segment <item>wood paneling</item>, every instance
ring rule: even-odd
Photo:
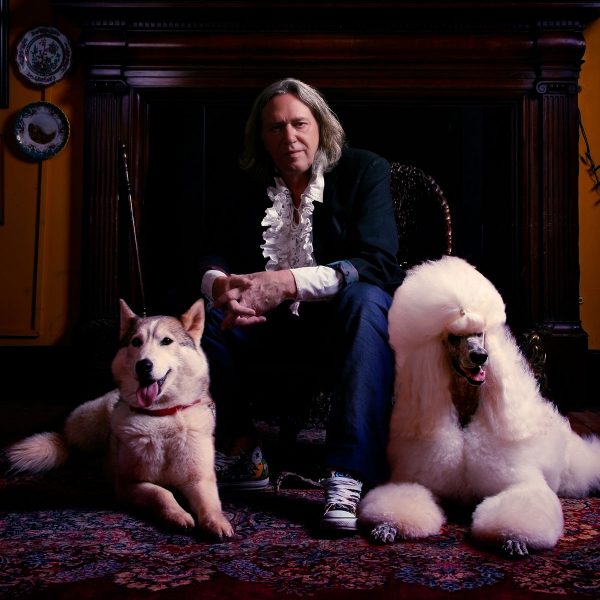
[[[558,397],[564,393],[571,375],[566,367],[585,354],[588,339],[579,322],[577,187],[577,85],[584,48],[583,26],[600,14],[600,2],[427,2],[279,2],[276,10],[269,2],[92,2],[60,0],[53,5],[80,23],[83,34],[80,43],[88,80],[87,129],[88,246],[85,257],[84,307],[89,320],[116,314],[118,295],[136,298],[136,280],[118,205],[118,143],[123,139],[129,144],[135,199],[152,293],[157,293],[178,253],[187,257],[194,243],[181,245],[186,218],[161,240],[160,229],[178,213],[194,217],[200,231],[208,225],[215,186],[234,166],[235,130],[243,121],[253,96],[267,83],[285,76],[296,76],[320,88],[341,116],[353,145],[367,146],[391,159],[413,163],[431,173],[445,190],[453,213],[456,252],[472,260],[499,288],[506,299],[511,325],[520,331],[533,327],[544,333],[554,371],[551,386]]]

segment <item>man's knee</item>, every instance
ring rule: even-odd
[[[391,305],[392,299],[389,294],[377,286],[364,282],[356,282],[344,288],[340,291],[339,300],[340,311],[344,314],[350,315],[355,314],[359,314],[363,316],[373,314],[376,318],[384,315],[387,319],[387,313]]]

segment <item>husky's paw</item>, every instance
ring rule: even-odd
[[[195,521],[191,514],[182,509],[177,510],[165,510],[161,515],[164,522],[169,526],[185,530],[192,530],[195,526]]]
[[[220,540],[231,538],[234,536],[234,530],[231,524],[224,515],[216,515],[218,516],[207,517],[198,523],[200,528]]]
[[[372,529],[370,533],[370,538],[372,542],[384,544],[393,543],[397,536],[398,532],[396,527],[391,523],[386,522],[379,525]]]
[[[504,541],[502,547],[502,551],[510,557],[515,558],[523,558],[529,555],[527,544],[525,540],[512,539],[508,539]]]

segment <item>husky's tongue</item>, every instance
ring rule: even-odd
[[[140,386],[136,392],[136,396],[138,404],[142,407],[148,407],[152,405],[156,398],[159,392],[159,386],[156,381],[147,386]]]

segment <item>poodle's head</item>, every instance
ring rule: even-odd
[[[389,327],[390,343],[394,350],[398,364],[403,363],[407,356],[415,352],[429,352],[434,357],[433,346],[443,345],[449,357],[451,366],[471,384],[479,385],[485,381],[485,367],[488,358],[485,346],[485,336],[505,324],[506,318],[504,303],[500,295],[491,282],[466,261],[457,257],[446,256],[436,261],[429,261],[410,270],[405,280],[396,292],[389,313]]]
[[[486,371],[485,367],[488,359],[488,355],[485,345],[485,334],[481,332],[463,335],[457,335],[449,333],[443,338],[443,342],[446,348],[450,366],[458,376],[462,377],[471,385],[478,386],[485,382],[486,375]]]

